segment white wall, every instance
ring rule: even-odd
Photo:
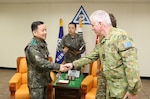
[[[32,36],[30,26],[33,21],[40,20],[44,21],[47,26],[48,33],[47,38],[48,47],[51,55],[55,60],[55,54],[56,50],[57,40],[59,29],[59,19],[63,17],[64,29],[65,34],[67,34],[67,28],[68,24],[74,17],[80,6],[83,5],[84,8],[89,16],[94,11],[100,9],[102,9],[112,13],[116,16],[118,25],[118,27],[123,29],[127,31],[133,38],[138,50],[138,55],[140,68],[141,76],[149,76],[150,78],[150,72],[147,70],[150,70],[150,62],[148,62],[149,57],[150,53],[150,49],[148,37],[150,37],[150,31],[149,26],[150,20],[150,4],[148,3],[81,3],[60,3],[62,4],[56,3],[41,3],[43,4],[35,3],[30,4],[26,3],[26,4],[17,3],[15,4],[0,4],[0,46],[0,66],[2,67],[6,67],[15,68],[16,66],[16,58],[19,56],[24,56],[24,48],[29,41],[31,40]],[[95,45],[95,39],[96,37],[94,33],[91,29],[91,25],[85,25],[83,26],[84,38],[87,43],[87,49],[86,53],[88,54],[92,50]],[[85,71],[86,73],[88,70],[88,66]]]

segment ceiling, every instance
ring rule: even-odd
[[[0,3],[92,3],[105,2],[106,3],[108,2],[111,3],[109,2],[114,3],[150,3],[150,0],[0,0]]]

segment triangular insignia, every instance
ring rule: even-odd
[[[79,19],[82,19],[82,24],[90,24],[89,18],[84,9],[82,5],[81,6],[75,16],[72,21],[73,22],[77,24],[79,24]]]

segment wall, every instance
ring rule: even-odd
[[[12,4],[6,3],[2,3],[4,4],[0,4],[0,39],[0,56],[1,54],[0,61],[0,66],[3,67],[15,68],[16,66],[16,58],[19,56],[24,56],[24,48],[29,41],[31,40],[32,36],[30,28],[30,26],[33,21],[40,20],[44,21],[47,26],[48,33],[46,41],[47,41],[49,50],[50,51],[50,55],[55,59],[55,54],[56,50],[57,40],[59,29],[59,19],[61,18],[63,19],[64,27],[64,31],[66,35],[67,33],[67,26],[69,22],[73,19],[77,11],[82,4],[84,8],[89,16],[94,11],[99,9],[103,9],[114,14],[115,15],[117,19],[118,27],[123,29],[127,31],[133,38],[138,50],[138,56],[141,76],[149,76],[150,78],[150,74],[148,70],[150,70],[150,64],[148,61],[150,53],[150,46],[148,45],[150,34],[149,26],[150,20],[149,21],[150,13],[150,3],[39,3],[30,3],[32,4],[26,3],[16,3]],[[88,54],[94,48],[95,44],[95,39],[96,37],[94,33],[91,29],[91,25],[85,25],[83,26],[84,38],[87,43],[87,49],[86,54]],[[88,72],[88,66],[85,71],[86,72]]]

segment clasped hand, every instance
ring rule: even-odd
[[[73,67],[72,63],[68,63],[64,64],[61,64],[60,67],[60,71],[62,72],[66,72],[71,69],[73,68]]]
[[[131,94],[128,92],[127,91],[123,99],[137,99],[137,94]]]

